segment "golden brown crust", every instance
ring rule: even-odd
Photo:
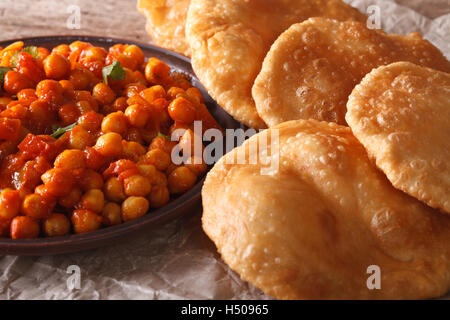
[[[189,57],[190,55],[190,49],[185,37],[185,25],[188,8],[191,0],[138,0],[137,7],[140,12],[145,15],[147,19],[146,28],[147,33],[152,37],[156,44],[164,48],[175,51]]]
[[[215,243],[225,262],[243,278],[278,299],[410,299],[436,297],[446,293],[450,285],[450,217],[428,207],[417,200],[395,189],[369,160],[365,150],[352,134],[349,128],[323,122],[298,120],[287,122],[252,137],[242,146],[230,152],[217,163],[207,176],[202,193],[204,211],[202,220],[204,230]],[[280,151],[279,155],[280,169],[268,175],[261,175],[261,165],[227,164],[242,149],[249,151],[251,143],[259,139],[264,142],[271,130],[278,130]],[[365,284],[369,276],[366,272],[369,265],[378,265],[381,269],[381,290],[369,290]],[[260,155],[266,150],[269,156],[272,149],[268,148],[260,148]]]
[[[353,91],[348,101],[348,112],[346,118],[354,133],[375,160],[378,167],[384,172],[395,187],[423,201],[432,207],[438,208],[450,214],[450,74],[404,62],[400,62],[372,70]]]
[[[346,104],[350,93],[366,74],[376,67],[398,61],[407,61],[444,71],[450,72],[450,63],[436,47],[416,33],[405,35],[387,34],[381,31],[368,29],[364,24],[356,22],[341,22],[320,18],[312,18],[305,22],[293,25],[276,40],[265,58],[262,69],[255,81],[252,91],[258,113],[269,127],[285,121],[299,119],[313,119],[334,122],[345,125]]]
[[[262,62],[273,41],[292,24],[302,21],[312,16],[322,16],[344,20],[352,20],[365,21],[365,16],[355,9],[340,0],[286,0],[282,1],[268,0],[236,1],[230,0],[193,0],[189,9],[186,30],[187,38],[192,50],[192,62],[194,70],[213,98],[229,113],[238,120],[251,127],[264,128],[265,124],[258,115],[251,93],[251,89],[255,79],[261,68]]]

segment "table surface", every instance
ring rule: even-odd
[[[200,299],[217,298],[224,299],[267,298],[260,291],[243,281],[221,261],[213,245],[201,230],[200,213],[174,221],[153,232],[135,237],[131,240],[114,246],[82,253],[52,257],[16,257],[10,256],[0,257],[0,299],[52,298],[57,299],[81,298],[85,299],[102,298],[121,299],[176,298],[187,297]],[[132,0],[121,1],[113,0],[94,1],[90,0],[0,0],[0,40],[43,35],[54,35],[69,34],[106,36],[146,42],[152,41],[144,30],[145,18],[136,11],[136,1]],[[395,0],[399,4],[409,7],[429,18],[435,18],[450,12],[450,0]],[[67,269],[72,264],[80,267],[82,289],[69,289],[67,283],[68,276]],[[66,24],[70,16],[69,5],[77,5],[81,11],[80,29],[69,29]],[[202,280],[196,278],[199,273],[207,275]]]

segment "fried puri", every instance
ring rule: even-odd
[[[240,147],[230,152],[217,163],[207,176],[202,193],[204,213],[202,218],[203,228],[216,245],[225,262],[243,278],[274,297],[280,299],[410,299],[437,297],[446,293],[450,285],[450,217],[395,189],[382,173],[370,162],[365,149],[352,134],[350,128],[327,122],[298,120],[284,123],[255,135]],[[262,164],[231,164],[237,152],[259,152],[259,156],[271,155],[271,142],[267,147],[251,148],[252,143],[269,140],[275,129],[279,134],[279,169],[261,175]],[[376,265],[381,269],[381,290],[369,290],[367,284],[369,276],[367,267]]]
[[[365,16],[356,9],[339,0],[286,0],[282,1],[268,0],[236,1],[230,0],[193,0],[189,9],[186,27],[186,36],[192,50],[192,59],[193,69],[212,97],[229,113],[237,120],[251,127],[262,128],[266,126],[263,120],[258,116],[251,92],[254,81],[261,68],[263,60],[270,47],[277,37],[291,25],[313,16],[322,16],[342,20],[350,20],[365,21]]]
[[[378,68],[369,73],[353,91],[349,98],[347,120],[355,135],[368,151],[369,155],[374,158],[378,167],[384,172],[395,187],[424,202],[431,206],[450,214],[450,74],[404,62],[400,62]]]
[[[157,45],[182,54],[186,56],[190,56],[190,50],[185,38],[185,22],[190,0],[138,0],[137,8],[141,13],[145,15],[147,20],[146,25],[146,32],[150,35]]]
[[[252,90],[253,95],[259,115],[270,127],[285,121],[299,119],[313,119],[334,122],[345,125],[346,106],[349,95],[362,78],[374,68],[399,61],[407,61],[450,73],[450,63],[436,47],[416,33],[405,35],[387,34],[382,31],[368,29],[364,24],[356,22],[341,22],[320,18],[312,18],[302,23],[294,24],[277,39],[266,56],[261,71],[257,77]]]

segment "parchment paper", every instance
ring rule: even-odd
[[[271,299],[260,291],[242,280],[222,262],[213,244],[202,231],[200,223],[201,213],[171,222],[154,231],[129,239],[125,239],[123,244],[79,253],[59,256],[25,257],[5,256],[0,258],[0,299]],[[365,12],[369,5],[376,5],[380,7],[381,20],[383,29],[388,32],[403,33],[418,31],[442,50],[450,59],[450,13],[431,20],[410,9],[400,6],[389,0],[348,0],[350,4]],[[68,287],[67,281],[72,274],[67,273],[67,268],[72,265],[80,267],[80,289]],[[424,0],[422,5],[427,6],[428,2]]]

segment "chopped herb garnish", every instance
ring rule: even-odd
[[[119,61],[115,60],[113,63],[107,66],[103,67],[102,72],[104,84],[108,84],[108,77],[114,80],[121,80],[125,79],[126,72],[125,71],[122,67]]]
[[[77,124],[77,122],[74,123],[68,126],[64,127],[53,127],[54,131],[50,136],[51,136],[57,139],[65,133],[73,129]]]
[[[162,137],[170,141],[172,139],[170,137],[160,132],[158,132],[157,136]]]
[[[11,71],[14,69],[7,67],[0,67],[0,88],[3,88],[4,78],[7,72]]]
[[[23,52],[29,53],[34,59],[38,59],[39,55],[38,48],[35,46],[30,46],[23,48],[22,51]]]

